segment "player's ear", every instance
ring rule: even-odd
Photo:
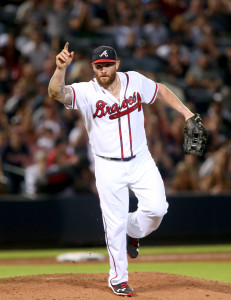
[[[120,61],[117,61],[116,64],[116,72],[118,70],[120,65]]]
[[[91,64],[92,66],[93,71],[95,71],[95,64]]]

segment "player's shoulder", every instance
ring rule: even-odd
[[[69,86],[73,87],[73,88],[78,90],[79,91],[86,91],[90,89],[91,89],[92,85],[92,80],[88,82],[77,82],[73,83],[70,85]]]
[[[90,86],[91,85],[91,81],[87,82],[75,82],[71,84],[72,86],[85,87]]]
[[[141,81],[141,74],[139,72],[135,71],[126,71],[128,72],[124,72],[124,80],[128,80],[130,82],[128,83],[136,86],[139,86]]]
[[[129,77],[134,78],[138,78],[142,75],[138,72],[136,71],[129,71],[125,72]]]

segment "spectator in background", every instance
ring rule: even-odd
[[[47,96],[46,98],[43,105],[43,110],[41,114],[40,118],[37,119],[37,123],[35,124],[35,128],[37,132],[38,138],[38,146],[43,148],[44,146],[46,149],[50,149],[54,146],[54,141],[62,134],[61,129],[62,131],[62,121],[60,121],[59,115],[58,106],[53,104],[49,99]]]
[[[102,0],[89,0],[89,10],[93,24],[92,25],[97,31],[102,28],[104,28],[112,23],[111,18],[113,19],[113,16],[110,14],[113,14],[113,10],[111,9],[113,6],[113,0],[106,0],[108,1]]]
[[[170,191],[172,193],[180,192],[193,191],[199,191],[199,188],[198,179],[195,175],[192,168],[190,168],[183,160],[176,165],[176,173],[171,186]]]
[[[20,82],[21,80],[25,85],[26,88],[25,93],[26,91],[26,96],[32,94],[33,92],[33,94],[37,92],[36,85],[37,84],[36,77],[36,70],[32,64],[28,62],[25,62],[22,67]]]
[[[21,80],[16,81],[15,86],[14,84],[13,89],[11,95],[8,95],[8,98],[5,104],[4,109],[5,113],[7,114],[9,118],[13,117],[16,112],[18,107],[23,100],[24,100],[27,87],[24,81],[20,79]]]
[[[56,169],[77,164],[79,159],[72,151],[68,151],[71,149],[68,146],[67,142],[62,138],[58,138],[55,140],[54,147],[51,148],[47,155],[47,165],[48,167],[52,167]]]
[[[160,8],[168,23],[171,24],[171,23],[174,18],[175,17],[184,13],[186,9],[186,1],[182,0],[158,0]]]
[[[156,53],[159,57],[165,61],[166,67],[166,73],[162,76],[166,78],[165,79],[165,80],[171,83],[175,84],[180,87],[185,88],[185,79],[184,81],[185,76],[190,64],[190,54],[188,50],[185,46],[181,44],[179,39],[177,37],[173,37],[168,39],[168,43],[167,44],[165,43],[160,46],[156,49]]]
[[[20,79],[21,73],[21,66],[20,62],[21,54],[16,45],[16,38],[17,36],[15,30],[12,30],[7,33],[0,35],[0,56],[4,58],[4,63],[7,69],[8,73],[7,79],[9,82],[8,84],[12,82],[12,81],[15,82]]]
[[[229,134],[230,133],[231,123],[231,114],[228,110],[223,107],[222,103],[216,102],[211,102],[206,116],[204,122],[209,134],[209,137],[206,151],[209,152],[214,152],[226,142]]]
[[[214,62],[216,61],[219,56],[219,50],[216,44],[216,37],[214,34],[214,32],[210,22],[205,14],[199,14],[196,18],[194,22],[190,25],[189,32],[189,38],[192,45],[194,47],[196,46],[197,50],[204,53],[209,53]]]
[[[224,49],[224,50],[221,54],[218,60],[218,64],[220,73],[224,83],[225,84],[229,86],[231,85],[231,39],[230,41],[230,45],[227,45]]]
[[[169,190],[169,193],[186,192],[186,191],[195,192],[200,191],[199,172],[199,166],[200,166],[198,157],[193,155],[186,155],[183,160],[179,162],[176,166],[175,175],[173,178],[172,183]]]
[[[137,2],[136,6],[138,10],[139,22],[141,26],[141,27],[149,21],[150,21],[151,17],[153,13],[156,13],[160,15],[164,21],[164,16],[160,10],[160,5],[159,1],[155,0],[151,0],[149,1],[138,1],[138,4]]]
[[[44,150],[48,151],[54,147],[55,141],[56,136],[54,131],[49,125],[45,125],[41,128],[40,128],[37,140],[37,147]]]
[[[10,77],[10,73],[7,67],[6,63],[5,58],[1,56],[0,59],[0,94],[3,95],[9,93],[10,89],[11,78]]]
[[[214,0],[209,0],[211,1],[207,1],[207,5],[206,14],[211,25],[213,32],[217,35],[221,35],[230,31],[230,14],[231,4],[229,0],[222,0],[218,1]]]
[[[139,29],[138,24],[134,23],[134,18],[131,14],[127,16],[121,16],[119,23],[116,27],[115,32],[115,40],[119,55],[124,55],[124,51],[130,52],[135,49],[137,42],[138,44],[139,36]]]
[[[175,164],[176,164],[181,160],[182,160],[184,156],[183,147],[182,148],[184,137],[183,132],[185,123],[183,118],[180,117],[182,116],[176,115],[172,121],[171,125],[169,128],[169,136],[166,145],[167,152],[170,156]]]
[[[192,23],[190,27],[190,33],[189,31],[191,41],[193,46],[201,47],[204,43],[204,41],[207,35],[212,34],[212,29],[210,24],[206,16],[202,13],[198,15],[197,15],[195,19]]]
[[[188,40],[188,35],[192,24],[196,19],[198,15],[202,15],[204,11],[204,5],[203,1],[199,0],[193,0],[189,1],[189,6],[187,10],[186,10],[181,14],[177,14],[173,19],[171,23],[171,29],[176,33],[182,34],[183,35],[185,40]]]
[[[52,0],[49,8],[46,13],[46,18],[47,22],[46,27],[46,32],[50,40],[51,47],[57,51],[58,51],[60,46],[60,42],[62,42],[64,37],[68,34],[69,30],[68,24],[67,20],[69,19],[70,11],[70,4],[68,0]]]
[[[64,136],[68,137],[72,129],[74,129],[76,121],[79,119],[79,113],[77,110],[76,112],[72,110],[61,110],[61,114],[60,116],[63,121],[64,125],[63,128]],[[68,142],[69,144],[69,139]]]
[[[173,175],[173,165],[174,167],[173,161],[171,157],[167,152],[165,148],[164,142],[160,140],[157,140],[153,145],[149,146],[150,151],[152,156],[155,160],[157,166],[160,172],[167,189],[168,191],[168,188],[172,179]]]
[[[62,192],[66,193],[67,192],[73,192],[76,188],[76,183],[82,180],[81,167],[81,161],[79,156],[74,153],[66,140],[62,138],[57,138],[55,142],[54,147],[48,152],[47,159],[47,185],[46,190],[47,192],[51,191]]]
[[[199,56],[197,61],[197,65],[190,68],[186,74],[186,78],[185,79],[187,84],[187,88],[186,92],[188,99],[194,103],[196,107],[196,111],[200,113],[204,113],[208,109],[209,103],[213,101],[219,95],[222,84],[222,80],[217,71],[212,64],[211,57],[207,54],[204,53]]]
[[[31,165],[25,169],[25,187],[24,192],[27,194],[31,195],[35,195],[39,190],[39,186],[46,183],[47,163],[47,156],[45,151],[39,150],[35,152],[34,157],[34,164]]]
[[[22,185],[24,182],[24,169],[30,162],[30,155],[28,147],[26,143],[23,138],[23,133],[19,127],[15,126],[11,127],[10,141],[2,148],[0,160],[0,165],[1,173],[7,178],[8,192],[14,194],[22,192],[23,188]]]
[[[70,33],[73,35],[77,35],[77,36],[81,34],[81,32],[86,32],[91,31],[92,28],[90,19],[89,10],[89,5],[87,1],[79,0],[75,0],[73,4],[73,6],[70,13],[70,18],[69,23]]]
[[[16,23],[21,29],[24,33],[32,26],[36,26],[42,28],[45,24],[46,23],[45,16],[45,12],[47,8],[47,5],[48,1],[46,0],[28,0],[26,1],[22,1],[22,2],[18,7],[16,15],[16,19],[15,21]]]
[[[129,5],[129,4],[123,1],[118,1],[116,4],[116,16],[117,16],[115,28],[114,32],[115,34],[115,41],[118,51],[119,55],[123,56],[126,55],[131,55],[132,51],[135,49],[139,42],[140,36],[140,30],[139,23],[136,17],[136,15]]]
[[[207,192],[214,194],[216,194],[229,191],[231,187],[228,175],[231,157],[229,149],[227,145],[224,145],[224,146],[217,150],[213,155],[213,159],[212,164],[210,170],[207,174],[203,174],[201,171],[201,175],[205,175],[201,178],[201,187],[202,191]]]
[[[37,72],[41,71],[43,66],[44,62],[48,56],[50,49],[49,50],[49,45],[45,42],[42,31],[41,30],[36,28],[31,28],[33,29],[30,29],[29,37],[29,41],[24,45],[22,45],[20,50],[21,50],[22,55],[23,55],[28,58],[29,62],[30,62]]]
[[[37,79],[37,81],[41,84],[46,84],[48,83],[48,79],[50,75],[51,75],[55,68],[55,66],[53,62],[50,62],[50,60],[51,52],[49,56],[45,61],[44,61],[42,70],[39,73],[36,79]]]
[[[90,66],[89,62],[89,58],[86,57],[82,51],[76,51],[75,54],[73,66],[72,66],[67,75],[67,82],[71,82],[76,81],[74,82],[79,82],[83,81],[86,82],[92,79],[93,73],[92,74],[92,69]]]
[[[150,17],[150,21],[149,19],[145,25],[144,24],[143,31],[144,37],[145,39],[149,44],[150,45],[154,47],[154,49],[159,46],[166,43],[167,42],[169,37],[169,33],[168,29],[163,22],[159,13],[153,12]]]

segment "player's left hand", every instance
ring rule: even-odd
[[[186,154],[192,154],[201,156],[202,155],[206,145],[208,134],[207,130],[205,128],[202,123],[202,121],[199,114],[194,114],[191,118],[187,119],[184,129],[184,141],[183,146],[185,155]]]

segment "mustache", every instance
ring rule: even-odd
[[[99,85],[103,86],[107,85],[106,86],[110,85],[115,79],[116,77],[116,72],[110,75],[108,74],[101,74],[99,75],[95,74],[95,76],[99,84]],[[103,79],[107,79],[106,81]]]

